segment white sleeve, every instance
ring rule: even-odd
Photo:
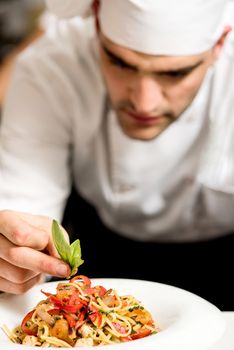
[[[71,128],[69,114],[65,112],[66,106],[61,97],[56,95],[56,86],[60,84],[47,76],[47,81],[40,78],[41,74],[40,70],[34,74],[19,60],[16,66],[11,85],[6,101],[1,122],[0,137],[0,209],[9,209],[28,212],[28,213],[46,215],[61,220],[68,195],[70,191],[71,179],[69,167],[71,144]]]
[[[61,0],[46,0],[46,4],[49,10],[57,16],[61,18],[69,18],[77,16],[85,17],[92,13],[91,12],[92,0],[65,0],[67,1]]]

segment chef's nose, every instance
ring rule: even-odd
[[[160,106],[162,103],[163,97],[163,93],[161,87],[154,77],[147,75],[138,75],[131,83],[129,89],[130,99],[135,108],[136,111],[144,112],[145,114],[154,112],[154,110],[156,114],[159,109],[160,111]]]

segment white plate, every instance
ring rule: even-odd
[[[215,306],[203,299],[191,293],[181,289],[167,285],[148,281],[121,279],[92,279],[93,285],[102,285],[107,288],[115,288],[120,295],[131,294],[135,296],[151,313],[154,319],[161,329],[159,333],[140,339],[121,344],[101,346],[97,349],[104,350],[110,349],[143,350],[206,350],[218,340],[224,332],[225,328],[225,322],[221,312]],[[53,282],[36,286],[24,295],[18,296],[4,294],[0,295],[0,326],[5,324],[11,329],[20,324],[25,314],[33,309],[38,302],[45,297],[39,292],[41,288],[45,291],[54,293],[56,288],[57,282]],[[0,349],[9,350],[23,350],[36,349],[35,347],[25,346],[11,343],[7,338],[3,331],[0,330]]]

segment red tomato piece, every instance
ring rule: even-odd
[[[76,323],[76,321],[73,316],[64,312],[63,315],[65,319],[66,319],[68,323],[71,328],[74,327],[75,327]]]
[[[35,310],[35,309],[31,311],[24,317],[23,321],[22,319],[21,327],[22,331],[28,335],[32,335],[36,336],[37,334],[37,330],[31,329],[27,326],[27,323],[31,318]]]
[[[62,302],[58,298],[53,295],[52,294],[49,298],[50,302],[56,306],[60,308],[63,306]]]
[[[92,322],[95,326],[99,328],[101,326],[102,320],[102,314],[100,312],[96,311],[97,312],[94,312],[90,314],[89,313],[89,317]]]
[[[54,294],[50,293],[44,292],[41,288],[40,292],[41,290],[41,294],[42,292],[45,296],[49,297],[53,295]]]
[[[130,336],[132,340],[133,340],[145,337],[151,334],[151,331],[148,329],[141,329],[136,333],[130,335],[132,336]]]
[[[106,289],[102,286],[96,286],[92,288],[88,288],[85,290],[85,294],[86,293],[90,295],[95,295],[93,294],[98,293],[99,296],[102,297],[105,295],[106,291]]]
[[[61,309],[62,310],[68,313],[75,313],[80,310],[79,309],[77,306],[67,305],[63,305]]]
[[[76,276],[70,280],[70,283],[75,283],[73,282],[78,281],[81,280],[79,281],[84,283],[82,284],[86,286],[89,288],[91,286],[91,282],[89,278],[83,275],[79,275],[77,276]]]
[[[85,319],[86,310],[85,312],[84,310],[80,312],[78,321],[76,323],[75,328],[78,329],[84,322],[84,317]]]
[[[88,304],[88,302],[84,300],[80,299],[80,294],[76,292],[77,293],[73,293],[69,299],[68,304],[70,305],[74,305],[75,307],[75,305],[83,307],[81,306],[87,306]]]
[[[53,308],[55,309],[51,309],[47,311],[50,315],[59,315],[60,311],[60,309],[58,308]]]

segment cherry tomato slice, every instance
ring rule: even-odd
[[[74,283],[75,281],[80,280],[80,282],[83,282],[83,285],[87,286],[89,288],[91,286],[91,282],[89,278],[83,275],[80,275],[76,276],[70,280],[70,283]]]

